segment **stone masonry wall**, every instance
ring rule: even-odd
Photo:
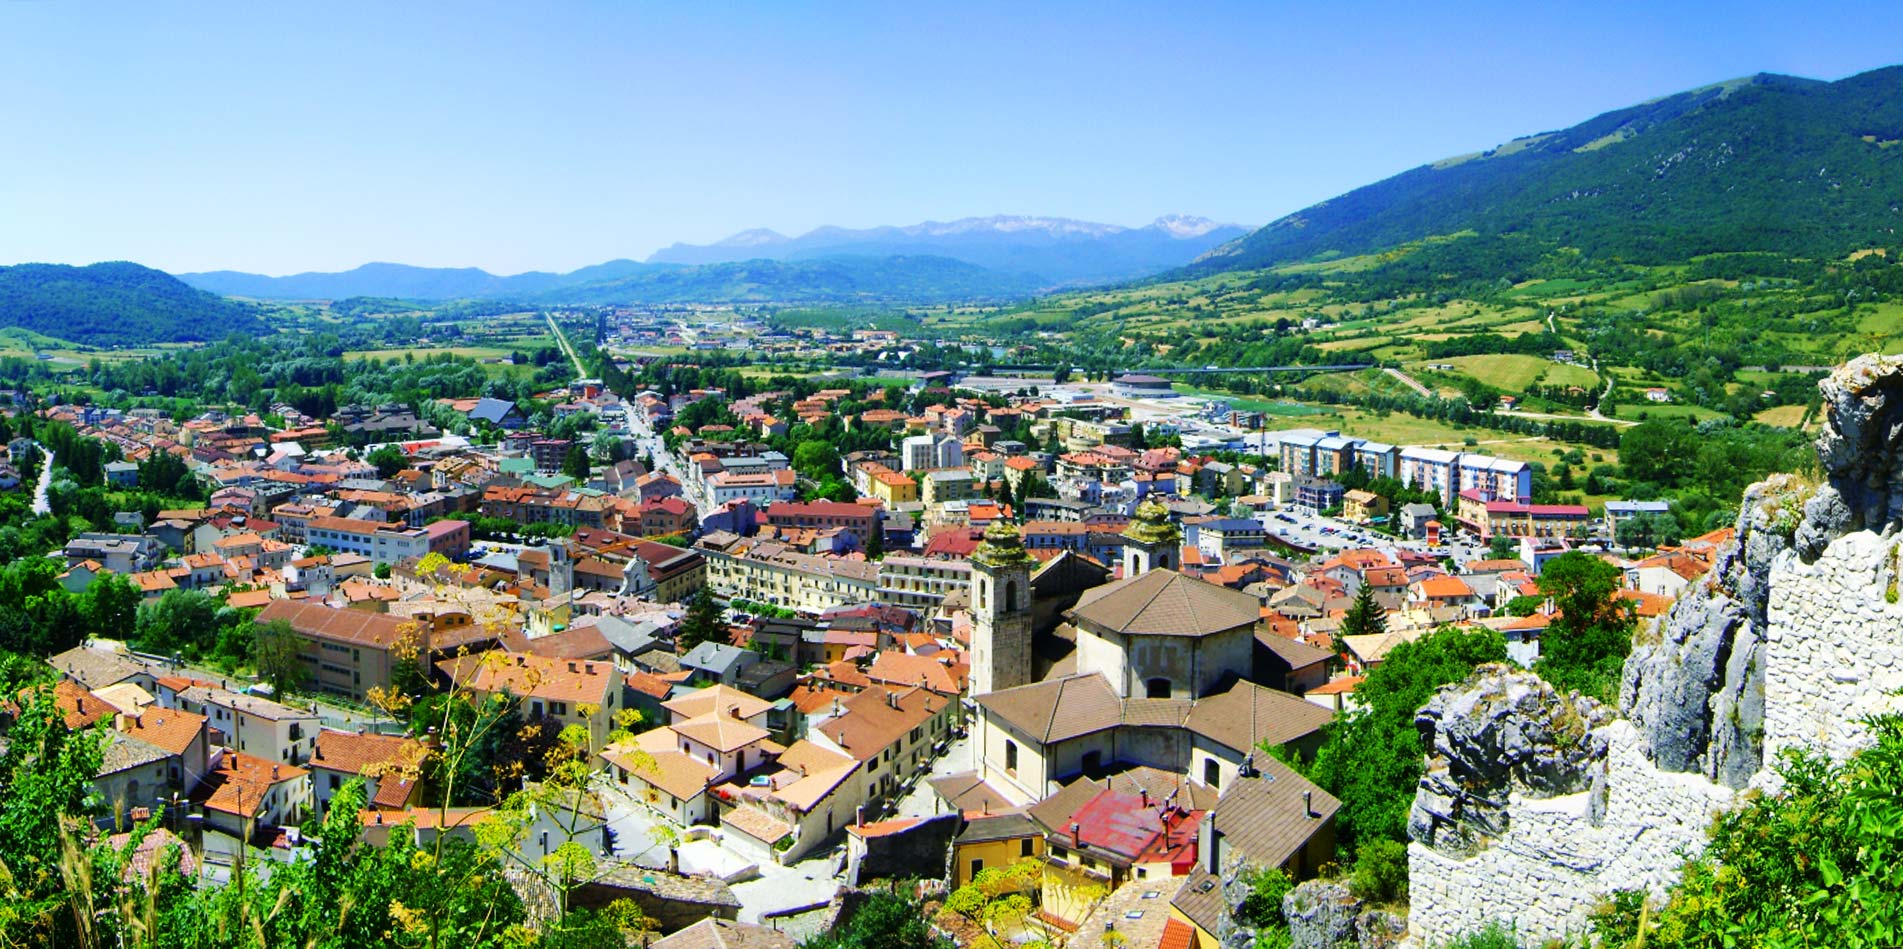
[[[1863,356],[1836,370],[1820,384],[1827,420],[1817,442],[1822,484],[1778,475],[1746,492],[1736,543],[1636,646],[1625,668],[1620,719],[1593,727],[1590,740],[1560,756],[1570,774],[1597,768],[1590,787],[1509,780],[1503,807],[1497,790],[1474,795],[1457,776],[1499,771],[1492,747],[1440,740],[1431,752],[1410,823],[1411,939],[1433,946],[1498,920],[1514,922],[1523,941],[1534,943],[1582,931],[1593,908],[1613,890],[1643,888],[1658,894],[1677,879],[1683,856],[1703,849],[1710,821],[1746,788],[1774,790],[1780,752],[1801,748],[1841,760],[1868,743],[1861,719],[1903,707],[1903,604],[1898,603],[1903,540],[1903,357]],[[1442,691],[1418,717],[1423,726],[1455,735],[1512,734],[1551,719],[1559,700],[1543,698],[1502,717],[1478,700],[1522,674],[1486,670],[1474,680]]]
[[[1410,846],[1410,931],[1431,946],[1501,920],[1512,920],[1528,945],[1581,928],[1598,892],[1626,888],[1661,889],[1675,879],[1681,848],[1698,849],[1714,813],[1730,804],[1736,792],[1694,774],[1659,771],[1646,759],[1638,733],[1629,722],[1618,721],[1599,730],[1607,741],[1604,815],[1593,821],[1590,790],[1544,800],[1516,794],[1510,801],[1511,824],[1506,833],[1465,860],[1417,842]]]
[[[1766,763],[1774,763],[1782,749],[1809,749],[1841,760],[1868,742],[1860,720],[1875,713],[1903,711],[1903,700],[1892,694],[1903,688],[1903,603],[1891,602],[1896,585],[1899,538],[1860,532],[1839,538],[1814,562],[1806,564],[1794,556],[1783,558],[1775,568],[1769,618],[1764,737]]]
[[[1410,846],[1411,933],[1426,945],[1438,944],[1498,920],[1511,920],[1529,944],[1583,930],[1592,909],[1610,891],[1642,887],[1658,894],[1676,880],[1682,854],[1702,850],[1712,817],[1732,803],[1737,792],[1698,773],[1660,770],[1647,755],[1647,743],[1631,722],[1621,719],[1595,731],[1606,743],[1603,818],[1593,820],[1590,790],[1542,800],[1517,790],[1509,800],[1507,829],[1468,858],[1417,842]],[[1841,759],[1866,743],[1859,719],[1880,711],[1903,711],[1903,699],[1891,693],[1903,686],[1903,604],[1887,602],[1898,540],[1862,531],[1838,539],[1809,565],[1792,552],[1778,556],[1771,573],[1764,731],[1765,761],[1774,763],[1783,748],[1805,748]],[[1761,787],[1775,782],[1768,766],[1750,782]]]

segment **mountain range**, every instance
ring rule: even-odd
[[[942,256],[1005,272],[1034,274],[1055,287],[1135,279],[1166,270],[1248,232],[1248,228],[1182,215],[1170,215],[1138,228],[1046,217],[999,216],[866,229],[823,227],[792,238],[764,229],[748,230],[710,245],[674,244],[649,256],[648,263],[702,264],[754,259],[803,260],[834,256]]]
[[[767,230],[749,230],[709,246],[674,244],[641,262],[619,259],[566,273],[533,272],[504,276],[473,268],[426,268],[377,262],[339,273],[306,273],[276,277],[229,271],[181,274],[180,278],[194,287],[229,296],[282,300],[334,299],[364,296],[428,300],[498,297],[545,303],[698,301],[703,302],[940,302],[944,300],[1021,297],[1045,289],[1139,278],[1186,264],[1223,242],[1248,232],[1244,228],[1178,215],[1138,229],[1057,218],[1002,216],[859,230],[825,227],[791,239]]]
[[[1471,232],[1528,237],[1544,245],[1644,263],[1678,261],[1718,251],[1771,251],[1795,256],[1838,257],[1864,247],[1896,245],[1903,212],[1903,67],[1888,67],[1832,82],[1762,74],[1684,92],[1604,114],[1564,130],[1526,136],[1492,149],[1424,165],[1290,214],[1209,253],[1186,272],[1249,270],[1324,256],[1371,253],[1430,236]]]

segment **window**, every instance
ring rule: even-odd
[[[985,865],[983,859],[972,859],[971,866],[970,875],[974,877],[980,873]]]
[[[567,714],[567,706],[565,702],[553,702],[550,707],[552,716],[561,717]]]
[[[1068,857],[1068,853],[1065,848],[1058,846],[1051,846],[1048,851],[1049,856],[1057,860],[1066,860]]]
[[[1014,774],[1018,765],[1018,746],[1012,741],[1007,740],[1005,744],[1005,770],[1009,773]]]
[[[1167,678],[1157,677],[1146,680],[1146,697],[1153,699],[1167,699],[1171,697],[1172,689],[1172,682]]]
[[[1033,839],[1028,837],[1020,840],[1020,857],[1029,857],[1033,856],[1033,850],[1034,846]]]
[[[331,773],[328,777],[328,788],[333,791],[340,789],[341,780],[339,775]]]
[[[1147,868],[1139,867],[1136,871],[1136,875],[1138,879],[1147,879]]]
[[[532,717],[539,717],[543,716],[543,703],[538,700],[531,703]]]
[[[1214,758],[1206,758],[1204,762],[1203,775],[1203,783],[1211,788],[1220,788],[1220,769],[1219,762]]]

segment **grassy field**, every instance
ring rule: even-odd
[[[1433,364],[1452,364],[1461,373],[1504,391],[1522,393],[1530,386],[1539,383],[1550,385],[1575,385],[1588,389],[1595,389],[1604,384],[1590,368],[1560,363],[1537,356],[1512,354],[1490,354],[1447,358]],[[1421,362],[1408,367],[1409,371],[1423,370],[1429,363]]]
[[[1760,412],[1755,417],[1756,421],[1769,425],[1793,428],[1803,426],[1809,413],[1808,407],[1800,405],[1777,406]]]

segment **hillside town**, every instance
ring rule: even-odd
[[[879,879],[922,879],[951,895],[1033,867],[1032,902],[1013,939],[1118,931],[1132,949],[1209,947],[1235,933],[1235,868],[1279,868],[1297,882],[1336,865],[1336,798],[1301,775],[1331,722],[1358,709],[1357,686],[1399,646],[1449,627],[1497,631],[1515,662],[1531,666],[1559,610],[1538,582],[1544,565],[1575,550],[1617,566],[1620,598],[1638,617],[1655,617],[1712,567],[1731,530],[1635,547],[1620,522],[1665,511],[1662,502],[1536,503],[1532,465],[1479,451],[1385,444],[1316,429],[1270,427],[1136,376],[1066,387],[926,374],[907,387],[845,378],[744,394],[670,384],[669,366],[619,360],[617,373],[658,382],[623,394],[590,377],[542,395],[556,418],[586,417],[597,438],[539,432],[521,406],[498,398],[439,400],[425,416],[402,406],[351,406],[319,419],[282,404],[264,418],[210,411],[189,419],[54,403],[36,417],[112,447],[106,482],[127,488],[170,464],[203,491],[202,507],[114,513],[115,532],[80,532],[58,551],[58,583],[75,593],[118,575],[148,604],[205,593],[286,648],[278,665],[222,669],[98,636],[50,658],[66,724],[111,731],[93,790],[111,805],[102,832],[160,814],[202,880],[223,880],[238,866],[304,860],[307,830],[353,778],[365,787],[359,822],[366,840],[476,833],[484,806],[433,787],[445,736],[414,709],[443,694],[511,706],[519,724],[572,735],[588,771],[575,823],[542,822],[512,845],[532,861],[579,840],[601,861],[590,886],[637,903],[664,935],[739,926],[768,943],[815,931],[842,893]],[[539,780],[532,759],[496,790]]]

